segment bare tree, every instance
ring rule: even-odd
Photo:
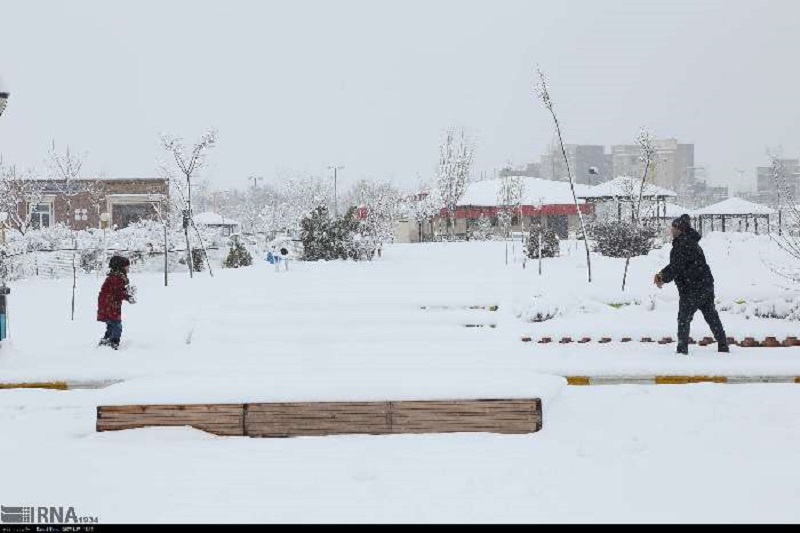
[[[461,129],[459,133],[452,129],[446,132],[444,140],[440,146],[440,153],[437,174],[437,182],[440,195],[448,214],[451,238],[455,235],[455,211],[458,204],[465,192],[473,161],[474,148],[467,138],[465,130]]]
[[[201,246],[206,257],[210,275],[213,276],[213,271],[200,235],[193,221],[192,202],[192,191],[193,181],[197,173],[204,165],[207,152],[215,146],[217,137],[216,131],[212,129],[202,135],[199,141],[188,151],[184,147],[182,139],[168,134],[162,134],[161,138],[163,147],[173,158],[176,166],[185,179],[185,189],[178,188],[178,199],[184,204],[184,232],[187,249],[187,260],[190,276],[193,277],[193,260],[189,234],[189,226],[192,226],[201,242]]]
[[[499,185],[497,191],[498,219],[503,229],[505,245],[505,262],[507,266],[509,262],[508,242],[510,231],[514,217],[521,219],[521,205],[524,192],[524,179],[520,176],[506,175],[500,179]]]
[[[73,279],[71,305],[71,320],[74,320],[78,269],[77,258],[78,245],[76,229],[73,224],[73,200],[80,195],[98,196],[99,183],[95,180],[81,180],[81,172],[84,156],[73,153],[68,145],[63,153],[56,150],[55,140],[48,151],[48,166],[53,180],[52,185],[58,196],[64,200],[66,214],[65,218],[72,237],[72,267]],[[74,217],[76,220],[80,216],[76,213]]]
[[[383,244],[392,241],[394,237],[394,225],[400,210],[400,194],[390,182],[373,182],[365,180],[361,180],[353,185],[345,199],[347,207],[354,207],[364,210],[360,213],[359,230],[362,241],[369,259],[372,259],[376,251],[380,251]]]
[[[0,209],[7,214],[6,222],[9,227],[18,231],[23,237],[32,225],[33,209],[41,203],[45,187],[45,182],[35,177],[33,171],[18,171],[15,166],[4,166],[0,160]]]
[[[433,218],[441,212],[442,204],[438,189],[430,187],[428,184],[421,183],[413,194],[406,196],[401,202],[401,208],[405,216],[417,223],[418,235],[419,242],[423,241],[423,223],[427,221],[431,223],[431,233],[433,226]]]
[[[588,282],[592,282],[590,249],[588,239],[589,239],[580,205],[578,201],[575,189],[575,182],[569,162],[559,121],[555,110],[555,106],[549,91],[546,78],[544,73],[541,69],[537,69],[537,73],[539,79],[534,88],[535,94],[544,106],[550,113],[553,119],[559,142],[561,151],[565,164],[575,207],[578,215],[585,247],[588,275]]]
[[[778,231],[769,233],[771,239],[788,255],[796,261],[800,261],[800,210],[795,197],[796,191],[795,186],[796,180],[790,178],[791,174],[780,152],[776,150],[769,150],[767,153],[771,163],[773,178],[776,184],[778,196],[778,206],[780,217]],[[782,266],[778,267],[773,266],[772,270],[787,279],[796,283],[800,282],[800,269]]]
[[[655,154],[656,152],[652,134],[646,130],[642,129],[636,139],[636,144],[639,146],[640,154],[639,158],[642,164],[642,176],[637,188],[632,192],[636,195],[636,199],[632,205],[631,234],[636,235],[640,231],[641,213],[643,195],[647,184],[648,176],[654,163]],[[627,248],[627,252],[622,283],[622,291],[625,290],[629,266],[634,247],[631,242]]]
[[[168,186],[166,195],[155,191],[150,195],[151,199],[151,205],[156,216],[163,229],[164,265],[164,286],[168,287],[169,255],[169,231],[172,224],[175,211],[173,207],[169,193],[169,186]],[[167,180],[169,176],[164,176]]]

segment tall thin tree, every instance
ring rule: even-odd
[[[193,258],[189,235],[190,224],[200,238],[200,234],[193,222],[192,203],[192,191],[193,181],[197,173],[204,165],[207,152],[216,145],[217,137],[216,130],[212,129],[202,135],[199,141],[188,151],[184,148],[182,139],[168,134],[162,134],[161,138],[163,147],[173,158],[178,169],[186,180],[186,194],[179,194],[185,203],[184,224],[184,231],[187,249],[187,260],[190,276],[193,277]],[[213,277],[213,272],[206,252],[206,260],[209,268],[209,272]]]
[[[642,165],[642,175],[640,181],[634,189],[633,194],[637,195],[631,207],[632,208],[631,235],[636,236],[640,230],[641,216],[641,208],[644,191],[647,185],[647,181],[653,165],[656,151],[653,140],[653,136],[648,131],[643,128],[640,132],[636,139],[636,143],[639,147],[640,153],[639,158]],[[625,290],[630,261],[633,251],[633,243],[628,243],[622,285],[622,291]]]
[[[586,227],[580,205],[578,202],[575,186],[575,180],[570,166],[561,128],[555,108],[555,105],[550,94],[546,78],[544,73],[541,69],[537,69],[538,80],[534,87],[534,93],[551,115],[554,123],[559,142],[560,148],[565,164],[575,207],[577,212],[584,241],[588,275],[588,280],[591,284],[592,279],[590,251]]]
[[[456,208],[465,192],[473,161],[474,148],[468,139],[464,128],[457,132],[453,129],[449,129],[446,133],[440,148],[439,162],[437,172],[437,182],[439,193],[447,211],[450,229],[451,239],[455,236],[455,220]]]

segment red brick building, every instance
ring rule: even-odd
[[[121,229],[136,221],[143,219],[156,219],[157,215],[155,207],[166,198],[169,193],[168,180],[156,178],[136,178],[130,179],[75,180],[67,188],[64,181],[52,180],[44,180],[41,200],[34,205],[29,202],[20,202],[17,206],[20,217],[24,218],[26,211],[31,214],[31,224],[32,228],[49,227],[59,223],[63,223],[76,230],[100,226],[100,215],[105,212],[111,214],[111,225]]]

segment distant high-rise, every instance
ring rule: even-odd
[[[579,145],[570,144],[565,147],[571,171],[576,183],[594,185],[612,179],[611,170],[611,157],[605,151],[603,145]],[[563,154],[559,145],[554,145],[542,156],[539,168],[542,178],[554,181],[568,181],[568,175]]]
[[[780,170],[780,178],[783,184],[794,197],[796,202],[800,193],[800,159],[777,159],[776,162]],[[770,166],[766,167],[757,167],[756,184],[758,193],[773,202],[777,202],[778,196],[778,183],[775,178],[775,168]]]
[[[649,180],[656,185],[678,192],[693,187],[695,182],[694,144],[680,144],[676,139],[655,139],[654,144],[656,155]],[[611,151],[613,176],[627,176],[640,177],[644,173],[641,160],[641,148],[637,145],[613,145]]]

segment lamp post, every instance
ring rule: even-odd
[[[7,322],[7,297],[10,293],[10,289],[6,285],[6,265],[3,264],[2,286],[0,284],[0,340],[5,339],[8,333]],[[4,89],[0,84],[0,115],[1,117],[5,109],[10,93]],[[5,245],[5,228],[7,213],[3,213],[2,230],[2,240],[3,248]],[[3,263],[5,263],[5,250],[1,251]]]
[[[0,89],[0,116],[2,116],[4,110],[7,104],[8,99],[10,95],[10,93],[6,91],[4,91],[1,86]]]
[[[264,177],[258,176],[249,176],[248,179],[253,181],[253,188],[254,190],[258,188],[258,184],[257,186],[258,181],[262,181]]]
[[[100,225],[103,231],[103,242],[104,246],[103,253],[103,264],[105,265],[107,261],[107,249],[106,230],[108,229],[111,219],[111,215],[107,212],[103,212],[99,217],[100,221]]]
[[[334,170],[334,215],[335,219],[338,215],[337,202],[337,182],[338,170],[346,168],[343,166],[338,166],[334,164],[330,164],[328,168]]]

